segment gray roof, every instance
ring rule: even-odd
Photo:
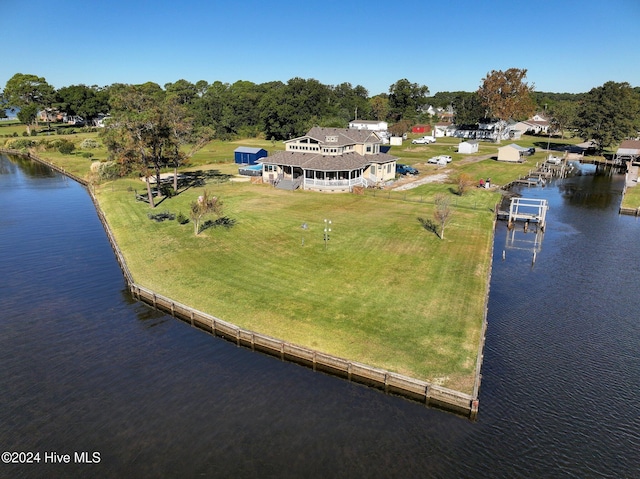
[[[247,153],[252,153],[254,154],[264,150],[263,148],[248,147],[244,147],[242,146],[235,149],[234,152]]]
[[[617,155],[640,155],[640,141],[636,140],[624,140],[620,145],[617,151]]]
[[[523,147],[514,143],[512,143],[508,145],[505,146],[511,147],[521,152],[528,151],[529,149],[530,148]]]
[[[306,138],[311,138],[315,140],[322,146],[330,146],[343,147],[349,145],[368,143],[381,143],[381,139],[372,131],[366,130],[334,128],[313,127],[307,134],[300,137],[285,141],[287,143],[297,141]],[[328,142],[326,137],[336,137],[337,141]]]
[[[274,153],[274,154],[263,160],[263,163],[299,167],[305,170],[328,171],[348,171],[363,168],[373,163],[378,164],[390,163],[398,158],[385,153],[381,153],[370,155],[362,155],[352,152],[337,156],[327,155],[323,155],[319,153],[307,153],[288,151]]]

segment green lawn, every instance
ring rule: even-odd
[[[195,237],[192,224],[180,225],[175,221],[159,223],[147,219],[148,205],[135,201],[130,188],[139,188],[143,183],[125,179],[98,187],[98,198],[137,283],[240,326],[339,356],[445,385],[466,392],[472,391],[491,255],[493,214],[488,206],[496,202],[497,194],[482,191],[482,208],[455,208],[455,215],[442,240],[422,226],[418,218],[432,219],[432,205],[351,195],[329,195],[299,191],[285,192],[263,185],[228,183],[207,186],[211,192],[224,200],[225,214],[238,222],[232,229],[212,228]],[[161,203],[155,210],[187,214],[189,205],[202,191],[197,187]],[[332,220],[330,239],[325,250],[323,238],[324,218]]]
[[[640,208],[640,186],[627,187],[621,206],[621,207],[625,208],[629,208],[636,209]]]

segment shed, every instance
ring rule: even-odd
[[[236,164],[246,164],[253,165],[257,163],[260,158],[268,157],[268,152],[264,149],[260,148],[246,147],[239,147],[234,150],[234,158]]]
[[[430,125],[418,124],[419,125],[414,125],[412,128],[412,133],[416,133],[420,134],[421,133],[428,133],[432,130]]]
[[[503,147],[498,148],[498,161],[515,162],[520,162],[523,154],[529,151],[529,149],[520,146],[516,144],[512,143]]]
[[[459,142],[458,151],[460,153],[468,154],[477,153],[479,148],[479,145],[478,141],[464,141],[460,143]]]

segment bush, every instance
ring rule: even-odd
[[[179,224],[183,225],[188,223],[190,220],[181,212],[176,216],[176,220],[177,220]]]
[[[96,174],[99,181],[105,181],[115,179],[120,176],[120,171],[119,166],[116,162],[112,161],[102,162],[96,161],[91,164],[91,171]]]
[[[84,158],[92,158],[94,156],[93,153],[89,152],[82,152],[81,155]]]
[[[99,147],[99,143],[95,140],[94,139],[86,138],[81,142],[80,147],[82,149],[94,149]]]
[[[172,186],[164,184],[165,185],[161,185],[160,190],[161,195],[170,198],[174,196],[175,195],[175,191]]]
[[[157,222],[162,222],[166,220],[173,220],[175,219],[175,215],[167,211],[163,212],[155,213],[148,213],[148,218]]]
[[[58,145],[58,150],[61,154],[68,155],[72,153],[75,149],[75,145],[71,142],[67,140],[61,140],[59,147]]]
[[[9,140],[6,142],[6,146],[11,149],[21,150],[26,149],[33,147],[36,143],[32,140],[28,138],[21,138],[23,139]]]

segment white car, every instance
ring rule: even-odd
[[[438,155],[440,156],[432,157],[426,162],[432,164],[445,165],[453,160],[451,157],[447,155]]]
[[[426,144],[435,143],[436,139],[433,137],[429,136],[426,136],[412,140],[412,144]]]

